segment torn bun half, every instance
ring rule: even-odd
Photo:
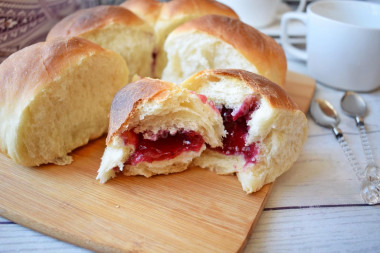
[[[59,39],[38,43],[23,49],[11,55],[0,66],[0,150],[21,165],[34,166],[47,163],[64,164],[70,163],[73,159],[67,154],[74,149],[88,143],[89,140],[97,138],[106,133],[108,124],[108,114],[112,100],[117,91],[128,82],[128,69],[122,57],[85,39],[73,37]]]
[[[216,108],[220,110],[223,120],[224,127],[227,133],[223,140],[223,147],[209,148],[193,161],[194,165],[209,169],[219,174],[236,174],[242,185],[243,190],[249,193],[257,191],[265,184],[272,182],[291,167],[298,157],[307,138],[307,120],[304,114],[291,99],[280,86],[259,75],[242,70],[228,69],[230,70],[205,70],[192,76],[183,83],[183,87],[205,96],[214,103]]]
[[[190,76],[204,69],[243,69],[263,76],[281,86],[283,86],[285,81],[287,65],[285,54],[281,46],[268,36],[237,19],[225,16],[213,15],[207,15],[187,22],[170,33],[165,42],[164,49],[167,55],[167,64],[163,70],[162,79],[176,83],[180,83]]]
[[[106,142],[107,146],[102,159],[97,178],[102,184],[121,171],[126,175],[143,175],[147,177],[157,174],[167,174],[185,170],[193,159],[201,154],[207,144],[212,147],[220,146],[222,137],[224,133],[220,114],[204,96],[198,95],[173,84],[154,79],[146,78],[127,85],[117,93],[112,103],[110,115],[109,131]]]

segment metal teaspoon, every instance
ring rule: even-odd
[[[342,98],[340,103],[343,110],[346,114],[354,118],[355,118],[356,124],[359,129],[360,137],[365,156],[367,163],[365,170],[365,174],[368,180],[375,181],[380,181],[380,168],[375,163],[371,148],[368,140],[367,133],[365,128],[364,119],[367,113],[367,106],[364,100],[355,92],[347,91]]]
[[[343,151],[349,161],[351,166],[355,173],[358,179],[362,182],[361,191],[361,195],[364,201],[369,204],[375,204],[378,202],[380,193],[376,185],[372,182],[366,179],[356,159],[347,143],[344,138],[342,131],[338,127],[340,120],[337,112],[329,102],[325,100],[321,99],[315,99],[311,105],[310,111],[312,116],[316,123],[322,126],[326,127],[331,128]]]

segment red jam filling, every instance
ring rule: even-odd
[[[243,155],[247,163],[255,163],[255,158],[258,153],[258,148],[255,143],[253,143],[247,146],[245,144],[245,139],[248,132],[248,127],[247,122],[248,122],[253,111],[255,111],[258,107],[258,102],[256,98],[252,96],[246,98],[241,106],[238,110],[228,109],[223,106],[220,109],[223,120],[224,127],[227,132],[226,136],[223,140],[223,147],[213,148],[213,150],[220,152],[226,155]]]
[[[180,131],[172,135],[167,131],[161,131],[157,134],[149,133],[139,133],[137,134],[132,131],[127,131],[120,134],[125,144],[131,144],[135,146],[135,152],[131,155],[126,163],[127,164],[135,165],[141,162],[150,162],[173,159],[184,152],[194,151],[198,152],[204,143],[202,136],[193,131]]]

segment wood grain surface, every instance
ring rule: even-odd
[[[156,176],[148,179],[143,177],[118,177],[101,186],[95,179],[96,174],[104,148],[104,138],[100,138],[73,152],[74,162],[70,165],[64,166],[48,165],[35,168],[28,168],[17,165],[5,156],[0,155],[0,215],[22,225],[62,240],[90,249],[102,252],[106,251],[201,252],[236,252],[243,248],[250,232],[257,221],[272,187],[271,183],[255,194],[246,195],[242,190],[237,178],[233,176],[219,176],[209,171],[193,168],[181,173],[164,176]],[[315,80],[289,71],[285,88],[305,113],[308,109],[315,87]]]

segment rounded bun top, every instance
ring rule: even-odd
[[[183,33],[196,32],[200,32],[208,34],[221,40],[231,45],[237,50],[249,61],[256,66],[259,74],[264,76],[278,84],[283,85],[285,81],[287,65],[285,54],[281,46],[268,36],[260,32],[254,28],[236,19],[224,16],[214,15],[207,15],[187,22],[173,31],[169,37],[178,36]]]
[[[59,37],[63,37],[78,36],[82,34],[96,29],[100,29],[105,26],[115,23],[119,24],[123,24],[127,26],[141,26],[146,24],[146,22],[127,9],[119,6],[98,6],[92,8],[80,10],[66,17],[54,26],[50,31],[47,37],[47,41],[48,40]]]
[[[231,78],[238,82],[242,83],[251,89],[253,94],[259,94],[270,104],[272,108],[291,110],[299,110],[299,108],[286,93],[283,88],[273,82],[262,76],[244,70],[234,69],[217,69],[215,70],[205,70],[198,73],[189,78],[182,83],[182,86],[196,92],[200,88],[203,83],[208,82],[218,82],[222,78]],[[231,85],[234,85],[232,80]]]
[[[146,20],[153,27],[155,23],[159,17],[162,8],[165,3],[157,1],[158,0],[128,0],[123,3],[120,6],[130,10],[142,19]]]
[[[159,20],[161,21],[173,19],[188,15],[195,16],[203,15],[208,14],[214,14],[230,16],[235,18],[239,18],[237,14],[229,7],[223,4],[213,0],[174,0],[167,2],[160,2],[157,0],[128,0],[120,5],[134,12],[135,14],[151,23],[151,24]]]
[[[108,135],[106,141],[108,145],[112,140],[114,136],[118,134],[121,129],[128,124],[129,121],[137,111],[137,106],[140,104],[150,100],[154,98],[158,100],[160,96],[166,97],[167,93],[165,93],[171,89],[176,86],[168,82],[163,81],[156,79],[148,78],[144,78],[129,84],[123,87],[115,96],[111,105],[109,126]]]
[[[96,53],[104,53],[113,55],[120,58],[117,54],[104,49],[97,45],[87,40],[75,37],[70,38],[61,38],[46,42],[41,42],[22,49],[8,57],[0,66],[0,74],[1,78],[0,85],[0,108],[7,102],[8,106],[15,105],[19,105],[23,102],[28,103],[33,97],[35,93],[42,89],[56,78],[58,78],[60,73],[71,66],[74,66],[84,58],[92,55]]]
[[[164,4],[161,10],[160,17],[161,20],[169,20],[173,18],[181,16],[190,14],[194,16],[209,14],[213,14],[230,16],[239,19],[238,15],[229,7],[223,4],[213,0],[173,0]]]

